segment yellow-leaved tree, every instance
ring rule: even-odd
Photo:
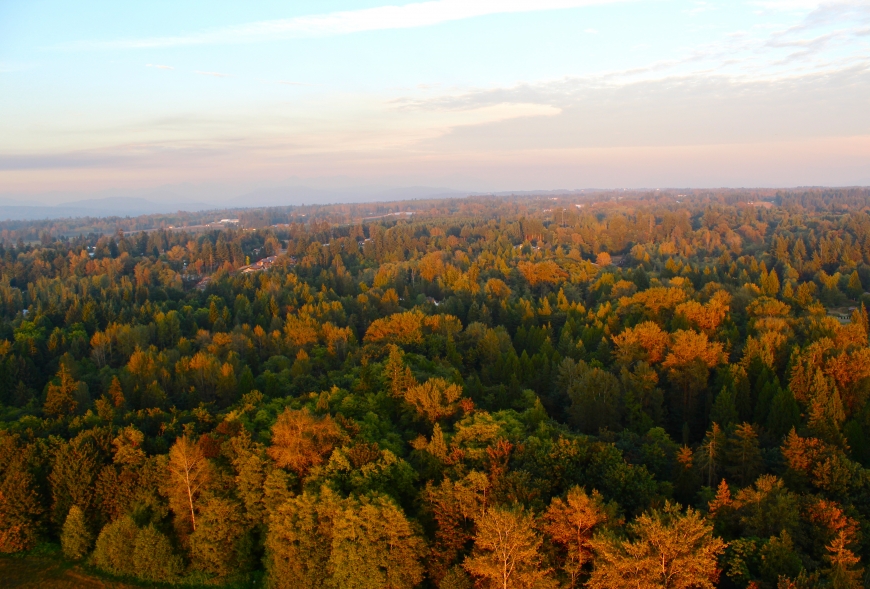
[[[596,535],[592,543],[595,554],[594,569],[587,585],[591,589],[635,589],[641,587],[648,589],[714,589],[720,573],[717,560],[727,544],[713,534],[713,526],[692,508],[683,514],[677,504],[667,503],[663,509],[644,513],[628,526],[628,538],[621,538],[609,533]]]
[[[542,540],[535,528],[533,517],[520,509],[510,509],[502,507],[490,507],[477,520],[477,532],[475,536],[473,553],[465,560],[464,568],[477,579],[479,586],[488,589],[530,589],[545,583],[550,571],[542,566],[542,558],[540,552]]]
[[[196,530],[196,503],[200,493],[212,478],[211,466],[200,447],[186,436],[182,436],[176,440],[169,453],[168,471],[169,477],[167,488],[170,506],[179,519],[187,516],[183,514],[189,514],[192,532]]]

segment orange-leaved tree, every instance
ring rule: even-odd
[[[565,499],[554,498],[544,516],[545,525],[544,530],[554,543],[561,548],[560,561],[562,570],[569,576],[569,587],[577,587],[585,565],[593,560],[591,542],[594,531],[609,519],[602,496],[595,490],[590,496],[581,487],[574,487],[568,493]]]
[[[321,464],[341,438],[341,431],[329,415],[319,418],[311,414],[307,408],[300,410],[291,410],[287,407],[272,428],[272,444],[267,450],[267,454],[282,468],[289,468],[301,476],[305,475],[311,467]]]

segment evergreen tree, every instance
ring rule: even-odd
[[[64,555],[73,560],[79,560],[85,557],[90,550],[93,543],[93,537],[86,522],[84,513],[79,506],[73,505],[70,509],[61,533],[61,544]]]
[[[761,472],[763,463],[758,441],[758,436],[753,426],[747,422],[738,426],[728,441],[725,456],[727,461],[726,472],[741,486],[745,486],[751,483]]]
[[[0,553],[12,553],[30,549],[34,546],[40,535],[41,519],[45,510],[41,504],[41,498],[38,492],[35,479],[28,468],[21,451],[10,444],[1,446],[1,449],[11,454],[4,459],[8,461],[0,474]]]

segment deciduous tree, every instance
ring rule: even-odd
[[[272,443],[266,452],[280,468],[289,468],[301,476],[305,475],[311,467],[321,464],[341,438],[341,433],[331,416],[319,418],[311,414],[307,408],[300,410],[291,410],[287,408],[278,418],[272,429]]]
[[[720,573],[717,558],[724,551],[725,543],[713,535],[712,526],[696,511],[690,508],[686,513],[682,513],[677,505],[668,503],[662,510],[654,510],[643,514],[628,526],[628,539],[623,539],[611,534],[596,535],[593,544],[595,555],[594,569],[588,583],[589,589],[635,589],[641,587],[651,589],[714,589]]]
[[[477,580],[482,587],[494,589],[525,589],[535,587],[548,576],[549,570],[543,567],[540,551],[542,540],[535,528],[534,522],[531,516],[518,508],[490,507],[477,518],[477,530],[474,540],[474,551],[465,561],[464,566]]]
[[[212,477],[212,470],[199,445],[193,442],[185,435],[176,440],[169,453],[167,490],[170,500],[170,505],[175,512],[177,517],[189,517],[192,531],[196,531],[196,504],[199,496],[204,487],[209,483]]]

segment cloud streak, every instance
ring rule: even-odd
[[[87,49],[141,49],[216,44],[249,43],[294,38],[305,38],[343,35],[369,31],[426,27],[449,22],[491,15],[567,9],[589,6],[642,0],[433,0],[397,6],[382,6],[373,8],[258,22],[183,35],[76,43],[68,48]]]

